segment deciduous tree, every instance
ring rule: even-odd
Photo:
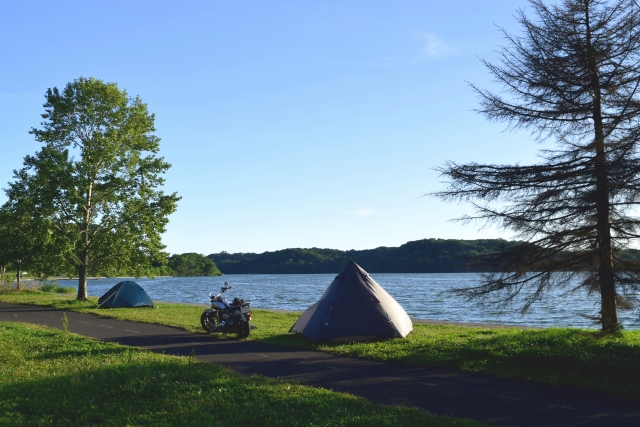
[[[49,234],[44,224],[32,216],[30,212],[24,209],[28,206],[28,201],[23,199],[20,203],[6,202],[0,209],[0,279],[4,278],[6,265],[10,263],[16,268],[16,286],[19,291],[21,284],[21,274],[24,269],[28,269],[31,274],[38,276],[40,272],[42,257],[49,243]]]
[[[153,261],[164,255],[161,235],[165,230],[169,215],[175,211],[179,197],[175,194],[165,194],[161,189],[164,182],[162,175],[171,166],[158,155],[160,139],[154,135],[154,115],[149,113],[146,105],[137,97],[130,97],[115,84],[93,79],[80,78],[68,84],[62,91],[55,88],[46,91],[42,126],[30,131],[43,146],[35,155],[25,157],[24,167],[15,173],[15,182],[11,183],[7,191],[9,200],[17,201],[29,200],[31,213],[49,226],[54,250],[48,251],[49,269],[57,268],[57,273],[78,275],[78,300],[87,299],[87,274],[92,271],[133,271],[142,276]]]

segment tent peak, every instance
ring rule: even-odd
[[[351,259],[336,277],[317,303],[307,309],[289,331],[301,333],[314,341],[347,340],[358,341],[365,337],[387,338],[396,337],[404,337],[413,329],[411,320],[406,313],[393,297],[386,292],[367,272]]]

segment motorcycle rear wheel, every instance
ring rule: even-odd
[[[243,338],[247,338],[250,334],[251,328],[250,321],[242,322],[242,320],[239,324],[237,334],[238,338],[243,339]]]

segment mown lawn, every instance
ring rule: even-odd
[[[640,331],[625,331],[616,336],[602,336],[596,331],[562,328],[535,330],[523,330],[515,328],[497,329],[470,327],[430,325],[415,325],[415,329],[407,338],[365,343],[315,344],[304,338],[287,332],[300,313],[281,313],[262,310],[254,310],[254,323],[260,328],[253,331],[249,339],[282,346],[311,349],[383,361],[394,361],[408,364],[451,367],[466,372],[489,374],[501,377],[520,378],[556,385],[573,385],[640,399]],[[48,305],[62,309],[89,312],[114,318],[170,325],[193,331],[200,331],[199,318],[203,308],[177,304],[160,304],[158,309],[121,309],[97,310],[95,301],[81,303],[74,301],[73,296],[38,292],[0,293],[0,301]]]
[[[167,356],[140,349],[102,342],[73,334],[32,325],[13,323],[0,323],[0,405],[0,426],[209,426],[232,425],[289,426],[479,426],[483,425],[467,420],[436,416],[413,409],[372,404],[364,399],[341,393],[260,377],[246,377],[216,365],[198,362],[189,357]]]

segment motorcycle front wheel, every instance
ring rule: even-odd
[[[201,325],[206,332],[209,333],[213,332],[212,328],[211,327],[212,322],[215,326],[215,322],[214,319],[208,316],[209,315],[213,316],[213,315],[210,311],[207,311],[203,312],[200,319]]]
[[[250,322],[248,321],[244,322],[240,320],[237,333],[238,338],[243,339],[243,338],[247,338],[250,334],[251,328]]]

